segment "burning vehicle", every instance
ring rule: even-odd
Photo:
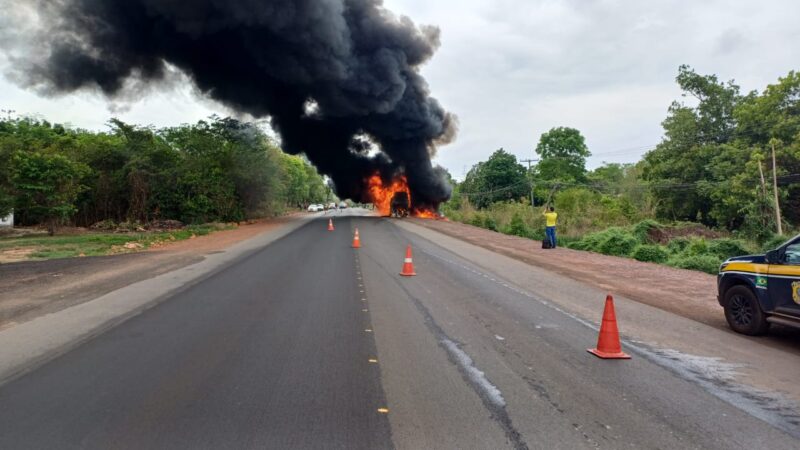
[[[410,203],[408,195],[406,192],[397,192],[393,195],[390,206],[391,210],[391,215],[394,217],[408,217],[410,208]]]
[[[367,201],[372,203],[380,215],[396,217],[441,218],[437,210],[438,203],[434,204],[423,201],[416,201],[405,175],[396,176],[390,183],[384,183],[380,175],[375,174],[366,181],[367,186],[364,190],[367,197]]]

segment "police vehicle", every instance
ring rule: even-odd
[[[737,332],[750,335],[764,334],[772,323],[800,328],[800,234],[774,250],[769,251],[764,255],[742,256],[730,258],[721,265],[718,277],[718,301],[724,309],[726,319],[730,327]]]

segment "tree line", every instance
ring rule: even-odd
[[[71,128],[34,118],[10,116],[0,120],[0,217],[13,210],[17,224],[26,225],[44,224],[52,233],[58,225],[69,223],[84,227],[103,221],[148,223],[157,220],[174,219],[186,223],[231,222],[280,213],[285,209],[323,201],[332,193],[325,181],[304,158],[286,154],[256,125],[229,118],[212,117],[196,123],[164,128],[142,127],[111,119],[107,133]]]
[[[492,209],[498,203],[553,203],[565,213],[566,231],[576,236],[611,226],[630,224],[646,219],[674,222],[692,222],[762,242],[780,231],[788,235],[800,222],[800,74],[792,72],[760,92],[743,93],[734,81],[721,82],[716,75],[700,75],[688,66],[680,66],[676,80],[683,93],[683,100],[672,103],[662,124],[664,131],[662,142],[646,153],[638,163],[624,164],[610,163],[589,171],[584,164],[591,154],[579,130],[565,127],[554,128],[542,135],[536,148],[538,162],[529,169],[518,161],[515,156],[501,149],[473,167],[456,187],[454,196],[444,209],[458,218],[465,206],[481,211]],[[534,227],[535,215],[528,221]]]

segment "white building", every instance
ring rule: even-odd
[[[0,227],[13,227],[14,222],[13,219],[13,212],[8,214],[9,215],[5,217],[0,217]]]

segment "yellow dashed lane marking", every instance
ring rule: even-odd
[[[362,309],[362,312],[368,312],[368,309]]]
[[[371,363],[376,363],[378,362],[377,359],[371,358],[367,361]]]
[[[378,408],[377,412],[384,414],[386,414],[390,411],[386,408]]]
[[[374,330],[371,329],[365,329],[365,332],[370,333]]]

